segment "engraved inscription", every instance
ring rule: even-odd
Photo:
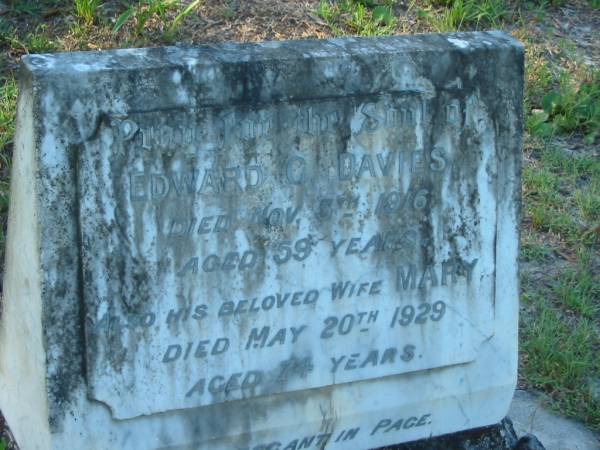
[[[424,95],[412,92],[268,104],[252,109],[244,105],[183,110],[134,112],[103,127],[95,144],[102,155],[102,142],[111,142],[111,171],[96,163],[81,168],[83,204],[80,212],[83,239],[105,239],[115,251],[85,257],[86,335],[96,352],[88,352],[90,397],[109,403],[116,417],[122,418],[396,375],[473,361],[482,342],[493,333],[493,304],[493,290],[495,215],[488,206],[491,186],[476,172],[481,160],[490,160],[492,148],[472,139],[465,124],[474,122],[460,107],[467,102],[457,94],[438,112]],[[383,418],[371,433],[395,432],[429,423],[430,413],[404,418]],[[324,439],[351,440],[359,431],[358,427]],[[115,192],[115,202],[105,201],[98,194],[103,188]],[[468,141],[472,147],[468,156],[455,143]],[[116,399],[114,386],[127,386]],[[103,216],[90,214],[91,208],[106,211]],[[110,283],[98,283],[108,273]]]

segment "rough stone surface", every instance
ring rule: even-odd
[[[514,390],[517,367],[517,273],[523,56],[520,44],[500,32],[465,34],[146,49],[24,57],[8,239],[5,303],[0,339],[0,407],[23,449],[232,449],[371,448],[488,425],[504,418]],[[41,433],[29,433],[33,422]]]
[[[588,429],[582,424],[573,420],[562,417],[550,411],[544,406],[543,397],[521,390],[516,390],[509,412],[509,415],[513,421],[515,430],[520,434],[529,433],[536,436],[547,450],[600,450],[600,441],[599,436]]]

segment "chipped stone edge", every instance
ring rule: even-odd
[[[17,441],[25,448],[50,448],[51,439],[48,418],[48,402],[46,376],[46,350],[43,340],[42,319],[43,313],[42,290],[40,226],[37,203],[39,198],[37,179],[31,176],[37,172],[36,154],[33,150],[38,134],[34,116],[36,97],[31,78],[24,74],[21,78],[17,110],[18,121],[15,141],[11,183],[11,202],[13,206],[9,211],[2,308],[0,327],[0,407]]]

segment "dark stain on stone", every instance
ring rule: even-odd
[[[216,95],[209,82],[195,82],[189,69],[174,58],[178,51],[165,49],[148,50],[144,56],[98,55],[96,62],[105,68],[94,74],[73,72],[74,63],[91,62],[83,54],[65,55],[56,69],[28,67],[24,78],[38,90],[34,111],[36,115],[55,114],[57,123],[39,123],[37,148],[41,148],[41,136],[56,134],[60,140],[74,144],[57,150],[69,152],[68,161],[59,163],[60,168],[51,167],[38,156],[37,182],[42,200],[42,241],[58,250],[52,255],[42,254],[44,339],[47,347],[55,350],[56,360],[48,361],[48,387],[51,427],[59,431],[65,416],[74,406],[74,396],[90,382],[90,375],[96,369],[98,349],[90,321],[103,299],[90,298],[88,289],[96,276],[83,260],[94,257],[95,246],[114,238],[117,246],[104,262],[110,273],[113,302],[123,298],[127,313],[143,312],[155,279],[155,271],[139,256],[140,236],[131,237],[131,228],[138,229],[141,222],[128,209],[127,191],[119,186],[126,177],[127,164],[141,161],[145,169],[167,170],[179,162],[175,154],[162,153],[156,166],[149,166],[145,160],[116,156],[111,151],[133,149],[119,143],[105,153],[96,153],[93,141],[109,132],[111,115],[137,111],[181,108],[172,92],[165,92],[164,86],[172,86],[171,77],[175,69],[181,73],[181,84],[196,103],[196,109],[184,106],[181,117],[188,117],[200,108],[213,107],[216,115],[234,107],[244,117],[272,102],[273,111],[282,110],[287,100],[299,104],[337,104],[340,108],[341,125],[332,140],[294,136],[287,140],[285,148],[277,148],[281,135],[273,140],[273,151],[280,158],[303,150],[303,143],[312,142],[317,168],[324,166],[331,154],[336,156],[350,149],[352,137],[350,122],[355,107],[390,90],[394,81],[387,68],[392,63],[378,61],[379,55],[351,55],[350,46],[338,48],[337,55],[316,60],[302,55],[307,48],[319,48],[319,42],[283,43],[281,53],[291,59],[283,63],[271,58],[243,59],[250,52],[261,53],[260,47],[242,46],[232,60],[219,59],[218,48],[181,50],[197,57],[205,52],[211,64],[218,65],[222,79],[212,81],[224,91]],[[497,53],[480,48],[463,51],[452,49],[440,38],[417,37],[428,48],[437,47],[453,54],[449,64],[446,58],[435,59],[430,50],[412,54],[420,73],[430,79],[439,95],[432,102],[431,129],[425,133],[425,150],[433,148],[436,130],[443,124],[443,84],[451,78],[460,77],[465,95],[479,89],[482,104],[495,106],[487,112],[496,121],[502,122],[500,115],[511,105],[521,126],[519,92],[510,91],[505,95],[510,105],[497,101],[500,91],[507,87],[490,82],[498,77],[504,80],[515,76],[509,71],[522,70],[522,50],[508,50],[501,55],[503,64],[486,64],[486,60]],[[256,417],[268,417],[269,411],[289,402],[301,404],[307,401],[302,391],[167,413],[180,416],[185,422],[190,442],[206,442],[208,436],[225,436],[230,426],[240,426],[240,443],[250,440],[253,422],[249,416],[241,417],[238,410],[251,409]],[[111,182],[116,194],[116,215],[125,219],[96,230],[82,230],[85,211],[80,209],[85,181],[80,178],[82,167],[100,175],[105,157],[110,157]],[[472,130],[466,129],[460,134],[460,147],[451,170],[451,183],[454,188],[477,171],[477,153],[471,152],[477,139]],[[249,230],[252,244],[266,254],[272,233],[295,234],[296,228],[277,228],[259,224]],[[110,361],[118,373],[127,362],[127,344],[118,332],[107,337],[114,354]],[[83,133],[69,109],[78,100],[99,114],[90,116]],[[246,277],[245,291],[249,296],[268,270],[262,261],[254,273]],[[433,239],[433,207],[418,225],[421,239]],[[255,163],[259,155],[255,140],[244,144],[241,155],[245,164]],[[513,152],[516,143],[505,143],[512,131],[500,127],[494,137],[497,146],[505,145]],[[53,91],[57,110],[43,112],[40,95]],[[330,80],[318,75],[329,57],[339,72]],[[325,404],[332,403],[331,388],[319,388],[312,393]],[[475,212],[480,199],[474,188],[463,203]],[[458,256],[456,237],[465,236],[472,225],[463,219],[452,244]],[[244,205],[235,195],[224,199],[228,212]],[[429,177],[419,186],[438,193],[442,186]],[[92,195],[98,215],[109,214],[101,197]],[[189,241],[184,240],[173,251],[191,257]],[[421,255],[424,263],[434,262],[433,248],[424,247]],[[329,224],[314,224],[316,228],[326,237],[331,229]],[[192,200],[178,203],[171,208],[191,210]],[[478,71],[472,81],[465,73],[470,63]],[[387,229],[395,218],[379,220],[378,228]],[[221,292],[227,292],[227,276],[219,278]],[[166,444],[174,439],[166,429],[161,439]],[[293,195],[311,200],[309,193],[299,190]],[[133,345],[143,345],[143,336],[132,338]],[[251,198],[256,203],[271,200],[257,195]],[[498,187],[498,195],[519,196],[517,192],[505,193]],[[338,185],[331,183],[325,188],[334,194]],[[214,159],[227,163],[226,156],[217,154]],[[282,387],[272,381],[268,389],[276,390]],[[385,264],[392,267],[398,261],[391,257]],[[105,189],[110,186],[88,186],[89,190]],[[200,119],[192,117],[188,122],[198,125]],[[57,282],[48,276],[50,272],[59,276]],[[167,203],[158,203],[157,208],[168,208]],[[274,76],[270,81],[265,78],[267,72]],[[233,245],[223,240],[218,246]],[[114,304],[108,311],[120,311]],[[408,50],[398,49],[403,56]]]

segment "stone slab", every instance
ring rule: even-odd
[[[0,347],[0,405],[22,449],[187,449],[372,448],[496,423],[506,414],[517,377],[517,275],[522,77],[522,47],[501,32],[444,35],[224,45],[29,56],[24,59],[19,104]],[[40,435],[28,433],[28,421],[40,427]]]

